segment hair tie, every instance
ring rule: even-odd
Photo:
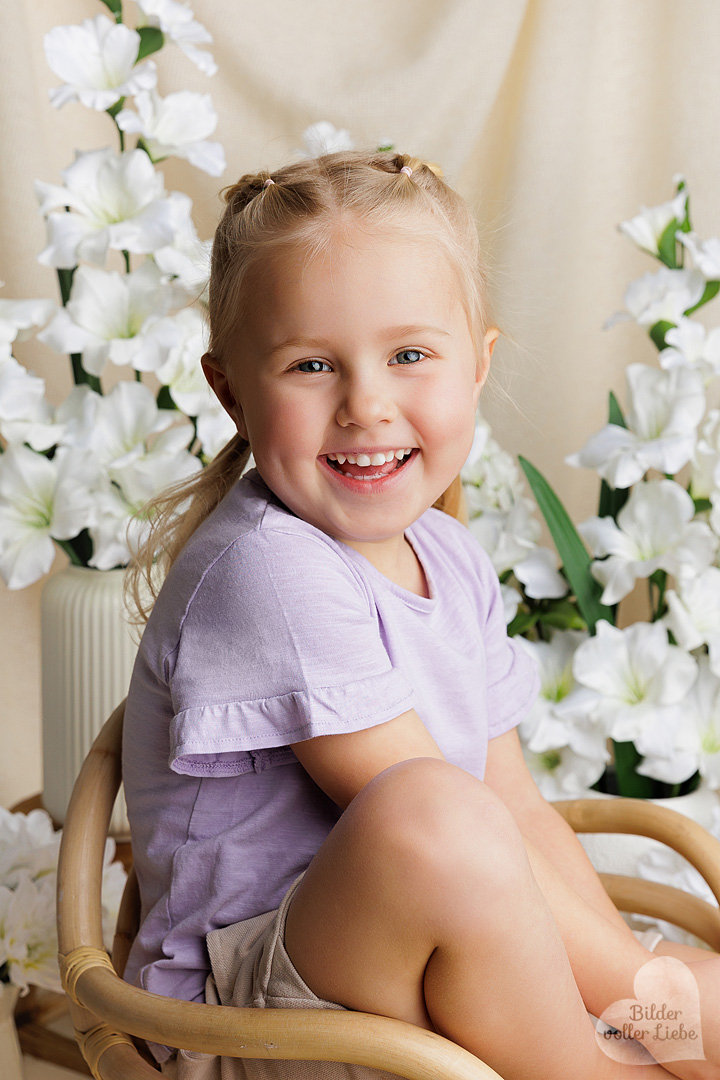
[[[272,185],[276,184],[272,178],[268,177],[264,182],[263,187],[266,188],[271,185]]]
[[[413,171],[409,166],[405,165],[400,169],[400,172],[405,174],[409,177],[411,177],[413,173]]]

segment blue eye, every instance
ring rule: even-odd
[[[315,359],[311,360],[300,362],[295,369],[304,373],[320,373],[324,369],[331,370],[329,366],[325,362]],[[310,365],[309,370],[305,370],[306,365]]]
[[[419,350],[413,349],[404,349],[399,352],[393,357],[393,361],[397,361],[398,364],[412,364],[416,363],[424,358],[425,354]]]

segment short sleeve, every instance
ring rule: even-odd
[[[234,542],[206,571],[184,615],[179,643],[165,664],[174,715],[170,731],[170,766],[174,771],[194,775],[236,775],[249,769],[248,761],[290,752],[286,744],[322,735],[350,732],[388,721],[412,706],[412,691],[404,675],[392,665],[383,641],[377,613],[361,579],[332,546],[315,536],[277,529],[251,531]]]

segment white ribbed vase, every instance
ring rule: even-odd
[[[123,598],[123,569],[104,571],[72,566],[51,577],[44,587],[41,604],[42,641],[42,691],[44,779],[43,802],[45,808],[58,823],[63,824],[73,785],[85,757],[106,719],[127,693],[137,647],[126,619]],[[118,838],[130,836],[122,790],[112,815],[111,832]]]

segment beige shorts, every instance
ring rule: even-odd
[[[284,934],[287,911],[294,892],[302,877],[302,873],[291,885],[277,909],[212,932],[207,936],[212,972],[206,983],[206,999],[208,1003],[240,1007],[271,1008],[307,1008],[345,1010],[344,1006],[319,998],[306,984],[295,969],[284,947]],[[398,1080],[394,1074],[361,1066],[330,1062],[304,1062],[220,1057],[180,1050],[162,1066],[162,1072],[172,1080]]]
[[[290,901],[303,875],[301,874],[290,886],[279,908],[210,933],[207,938],[212,970],[206,985],[207,1003],[241,1007],[270,1008],[310,1008],[344,1010],[344,1006],[319,998],[307,985],[295,969],[284,947],[285,922]],[[398,1080],[394,1074],[361,1066],[330,1062],[304,1062],[220,1057],[180,1050],[162,1066],[162,1074],[173,1080]],[[662,935],[652,930],[634,932],[642,944],[653,951]]]

